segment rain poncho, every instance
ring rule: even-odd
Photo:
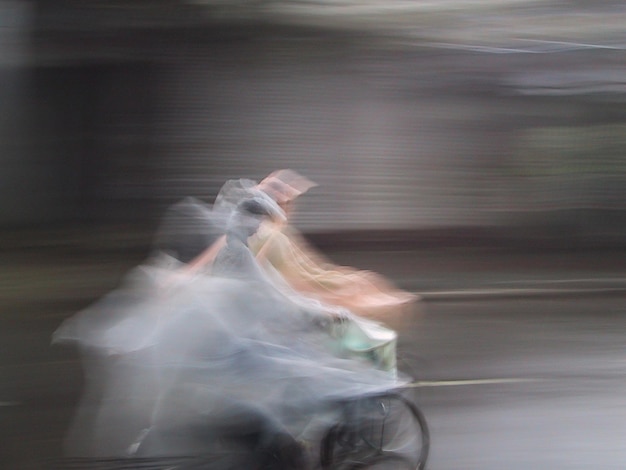
[[[293,435],[303,433],[314,417],[332,410],[339,401],[395,388],[406,382],[393,373],[374,367],[375,355],[365,347],[360,355],[342,345],[341,336],[360,321],[343,309],[325,305],[292,291],[278,275],[261,269],[246,243],[247,238],[258,229],[261,219],[254,209],[269,203],[261,198],[245,205],[238,204],[228,217],[225,245],[208,271],[180,275],[184,264],[168,255],[161,254],[129,274],[121,287],[63,323],[54,334],[54,342],[77,344],[86,354],[87,389],[70,434],[70,452],[76,455],[125,455],[149,433],[159,444],[154,449],[163,454],[187,453],[206,449],[207,439],[196,439],[201,430],[219,429],[226,410],[253,408]],[[373,331],[379,328],[384,342],[389,342],[377,324],[369,323]]]

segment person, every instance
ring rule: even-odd
[[[170,256],[164,253],[158,259],[152,258],[149,264],[133,269],[121,286],[62,323],[53,334],[52,343],[78,345],[82,356],[87,383],[65,442],[66,453],[73,457],[109,458],[135,456],[201,454],[211,447],[207,442],[207,435],[237,443],[248,452],[235,454],[245,460],[236,464],[242,468],[300,470],[308,468],[308,460],[300,444],[268,410],[255,404],[254,400],[238,399],[231,393],[222,393],[221,386],[211,387],[187,375],[203,364],[209,378],[220,371],[223,354],[238,350],[238,331],[221,318],[238,308],[240,316],[248,313],[232,302],[242,295],[227,282],[201,291],[193,290],[194,278],[173,276],[184,264],[177,261],[163,261]],[[244,249],[248,235],[255,231],[261,216],[280,216],[281,210],[269,200],[248,199],[241,202],[227,224],[228,242],[214,262],[215,276],[222,278],[251,277],[255,267],[254,257]],[[190,238],[167,244],[167,237],[161,238],[162,248],[176,249],[170,252],[193,258],[194,252],[204,245],[193,229]],[[166,216],[177,218],[181,214],[202,214],[202,208],[191,198],[172,207]],[[207,294],[210,298],[199,302],[197,296]],[[210,223],[202,223],[202,229],[216,226]],[[172,366],[173,357],[181,362]],[[211,361],[221,365],[210,368]]]
[[[279,170],[270,174],[259,183],[257,187],[274,199],[287,215],[287,219],[279,221],[267,220],[251,241],[250,246],[262,265],[271,267],[279,272],[294,289],[306,295],[316,298],[325,303],[345,307],[358,316],[383,320],[391,314],[402,313],[410,309],[412,304],[418,300],[418,296],[397,288],[389,281],[379,274],[354,268],[336,265],[318,251],[316,251],[296,229],[287,222],[292,212],[296,199],[317,184],[291,170]]]
[[[272,279],[275,285],[281,285],[283,292],[292,291],[289,296],[315,301],[324,306],[322,310],[334,320],[333,336],[338,340],[333,346],[337,352],[366,359],[376,367],[395,374],[397,367],[397,333],[380,323],[380,319],[388,319],[391,313],[403,313],[416,298],[413,294],[395,288],[381,276],[374,273],[335,265],[311,248],[300,234],[287,223],[296,198],[316,185],[293,170],[279,170],[269,175],[259,183],[249,179],[229,180],[222,187],[215,200],[213,211],[217,220],[228,218],[240,201],[248,197],[269,198],[282,210],[283,216],[266,218],[249,238],[248,247],[255,255],[258,263]],[[188,273],[197,272],[212,264],[217,253],[223,248],[226,237],[221,236],[183,269]]]
[[[223,435],[245,446],[256,463],[265,462],[260,468],[306,468],[306,456],[296,437],[305,435],[313,440],[323,431],[323,426],[306,426],[318,412],[336,413],[336,404],[343,399],[393,389],[406,383],[408,378],[393,376],[362,359],[339,353],[332,347],[335,324],[326,320],[336,314],[350,315],[294,292],[260,267],[247,242],[268,217],[278,221],[285,217],[274,201],[263,194],[253,193],[236,204],[227,219],[221,246],[211,264],[193,272],[185,271],[188,265],[164,253],[132,271],[121,286],[84,310],[64,321],[53,335],[53,342],[76,344],[96,357],[100,370],[88,369],[89,403],[83,401],[78,416],[72,427],[71,437],[86,440],[82,451],[71,455],[110,457],[129,455],[185,455],[208,452]]]
[[[157,239],[157,244],[186,264],[185,271],[191,274],[211,264],[214,258],[225,243],[224,227],[229,216],[240,201],[252,195],[260,199],[265,195],[276,202],[285,215],[280,218],[267,218],[249,242],[249,247],[266,270],[277,271],[290,287],[302,294],[316,299],[326,304],[342,307],[361,317],[385,321],[392,315],[406,313],[420,297],[396,287],[381,275],[370,271],[336,265],[307,242],[304,236],[288,223],[297,198],[316,186],[314,182],[292,170],[284,169],[273,172],[258,183],[250,179],[229,180],[221,187],[212,208],[190,197],[170,209]],[[198,255],[198,246],[205,248]],[[195,257],[190,257],[189,252],[197,253]]]

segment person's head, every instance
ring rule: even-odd
[[[267,219],[273,220],[279,222],[284,222],[286,217],[284,212],[275,201],[262,192],[257,195],[246,198],[239,202],[229,221],[229,225],[227,232],[244,240],[256,233],[263,221]]]

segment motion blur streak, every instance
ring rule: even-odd
[[[165,206],[189,194],[212,201],[224,179],[242,177],[258,178],[277,168],[294,167],[320,184],[303,201],[294,221],[306,232],[409,230],[473,227],[512,228],[539,237],[567,236],[576,242],[597,236],[610,243],[623,238],[626,230],[622,208],[626,173],[621,157],[624,149],[625,10],[619,2],[602,1],[586,7],[554,1],[399,2],[279,2],[257,3],[146,1],[138,2],[2,2],[7,22],[2,34],[4,102],[13,118],[2,125],[5,172],[11,183],[2,186],[1,221],[7,227],[38,224],[125,224],[150,226]]]
[[[189,195],[211,204],[225,179],[260,178],[279,168],[293,168],[319,184],[298,200],[292,223],[316,246],[337,262],[376,271],[428,299],[399,329],[399,351],[420,382],[467,382],[499,378],[539,379],[521,383],[416,387],[433,428],[432,469],[623,468],[623,404],[616,398],[625,385],[621,343],[626,241],[626,6],[621,0],[413,0],[259,1],[201,0],[0,0],[0,440],[0,467],[39,468],[48,457],[58,457],[85,380],[76,350],[50,347],[50,336],[59,323],[118,286],[127,272],[149,257],[157,224],[167,207]],[[561,436],[553,448],[548,435]],[[534,298],[519,301],[532,290]]]

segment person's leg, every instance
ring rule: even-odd
[[[232,399],[204,390],[196,388],[179,387],[162,400],[155,416],[154,425],[145,441],[139,449],[139,455],[145,456],[173,454],[178,455],[210,454],[211,449],[222,451],[234,450],[239,453],[250,454],[245,459],[247,468],[254,470],[305,470],[309,467],[305,450],[278,420],[261,408],[250,403]]]
[[[211,416],[212,425],[219,436],[229,439],[240,440],[247,444],[254,454],[254,461],[258,463],[258,468],[265,470],[304,470],[309,467],[307,463],[307,457],[303,448],[296,440],[280,423],[267,413],[258,408],[248,404],[234,401],[223,404],[220,412]]]

